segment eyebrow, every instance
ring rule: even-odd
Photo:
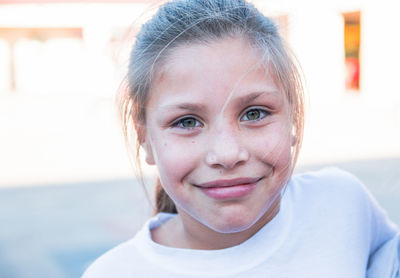
[[[278,93],[278,91],[275,90],[271,91],[263,91],[251,93],[247,95],[240,97],[234,100],[238,103],[242,103],[246,104],[251,102],[256,99],[262,95],[266,94],[277,95]]]
[[[166,104],[160,108],[168,110],[172,109],[176,109],[190,111],[196,113],[207,110],[207,106],[202,104],[193,103],[187,102],[182,102],[184,103],[172,104]],[[245,105],[251,102],[261,96],[265,94],[270,95],[279,96],[279,92],[276,90],[273,90],[269,91],[264,91],[254,92],[244,96],[234,99],[235,102],[239,104],[245,104]]]
[[[202,104],[190,103],[181,103],[177,104],[173,104],[162,106],[163,109],[175,109],[186,110],[196,112],[202,111],[206,110],[206,106]]]
[[[227,101],[233,101],[235,105],[240,106],[246,106],[252,103],[253,101],[261,96],[270,96],[274,99],[276,100],[279,99],[280,94],[278,90],[274,89],[269,90],[257,91],[256,91],[240,97],[231,99]],[[227,106],[225,105],[223,109]]]

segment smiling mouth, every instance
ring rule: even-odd
[[[244,177],[232,179],[224,179],[207,182],[196,185],[197,187],[206,188],[210,188],[229,187],[256,183],[259,181],[264,178],[264,176],[262,177],[258,177],[254,178],[250,177]]]
[[[256,178],[240,178],[221,180],[217,180],[204,183],[196,185],[204,194],[211,198],[219,200],[234,199],[242,198],[246,196],[252,192],[255,188],[259,181],[265,177],[258,177]]]

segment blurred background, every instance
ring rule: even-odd
[[[88,265],[103,252],[133,236],[143,223],[152,213],[152,207],[131,167],[114,104],[114,96],[124,76],[129,52],[136,32],[162,1],[130,0],[51,1],[47,0],[0,0],[0,267],[0,277],[79,277]],[[337,166],[354,173],[364,182],[395,223],[400,224],[400,84],[399,80],[400,48],[398,1],[329,0],[253,0],[254,4],[267,15],[275,19],[283,36],[289,43],[303,68],[306,79],[307,101],[305,138],[296,172],[318,169],[325,166]],[[151,184],[153,169],[145,167],[144,176]]]

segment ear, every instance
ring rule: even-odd
[[[137,129],[138,141],[141,147],[144,149],[145,153],[145,160],[147,164],[151,165],[155,165],[155,163],[152,148],[150,141],[147,137],[147,132],[146,134],[145,128],[141,127]]]
[[[151,144],[146,141],[145,141],[141,143],[142,148],[145,150],[145,160],[147,164],[151,165],[155,165],[154,157],[153,154],[151,146]]]
[[[293,132],[291,135],[291,146],[294,147],[297,143],[298,139],[297,141],[297,137]]]

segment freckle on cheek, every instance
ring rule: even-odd
[[[190,142],[193,144],[196,142],[194,141]]]

